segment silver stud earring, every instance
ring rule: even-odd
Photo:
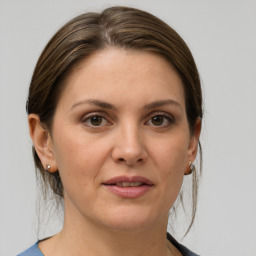
[[[46,165],[46,170],[49,171],[51,167],[50,165]]]

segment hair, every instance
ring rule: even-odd
[[[192,134],[198,118],[202,119],[203,115],[202,104],[202,95],[199,74],[193,57],[187,45],[174,29],[158,18],[144,11],[127,7],[111,7],[100,13],[89,12],[78,16],[74,18],[64,25],[52,38],[46,46],[41,55],[36,65],[30,85],[26,108],[28,114],[33,113],[37,114],[40,118],[42,125],[51,131],[55,111],[61,93],[64,89],[64,80],[79,64],[89,56],[100,50],[111,47],[134,51],[141,51],[155,53],[165,58],[176,71],[182,80],[184,88],[186,111],[190,131]],[[42,182],[45,189],[44,193],[47,194],[47,187],[50,187],[53,193],[61,198],[63,197],[63,186],[58,171],[52,174],[46,171],[37,154],[34,147],[32,147],[33,155],[36,168],[41,175]],[[192,202],[191,221],[187,232],[188,232],[194,220],[196,211],[198,184],[198,177],[201,172],[201,156],[199,171],[194,171],[192,175]],[[200,157],[202,154],[201,145],[199,140],[199,145]],[[180,199],[182,202],[182,196],[180,193]]]

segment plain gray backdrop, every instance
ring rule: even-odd
[[[143,9],[152,13],[164,20],[178,32],[188,44],[196,60],[202,80],[205,106],[205,114],[202,137],[203,153],[203,175],[200,188],[198,210],[195,224],[191,232],[182,242],[191,249],[204,256],[256,256],[256,220],[256,89],[256,1],[244,0],[158,0],[124,1],[78,0],[0,0],[0,256],[13,256],[33,244],[37,240],[35,203],[36,197],[36,187],[34,169],[31,152],[31,142],[29,138],[25,105],[30,79],[38,57],[47,42],[57,29],[71,18],[86,11],[99,11],[113,5],[126,5]]]

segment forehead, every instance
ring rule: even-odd
[[[180,104],[184,104],[184,94],[182,82],[179,76],[175,70],[167,60],[159,55],[150,52],[142,51],[132,51],[114,48],[108,48],[95,53],[81,62],[78,66],[67,78],[65,82],[65,87],[60,100],[67,104],[76,101],[82,100],[85,98],[95,98],[106,101],[116,101],[116,103],[122,103],[125,99],[128,103],[139,101],[146,104],[149,101],[162,100],[170,97],[180,102]]]

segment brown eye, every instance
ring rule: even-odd
[[[162,125],[164,121],[164,117],[162,116],[155,116],[151,118],[151,121],[153,125],[158,126]]]
[[[91,116],[89,120],[92,126],[97,126],[101,125],[102,121],[103,118],[100,116]]]
[[[146,122],[146,125],[153,126],[153,127],[166,128],[170,126],[175,122],[174,118],[170,115],[166,113],[162,113],[164,114],[155,114],[151,115],[150,119]]]
[[[107,126],[111,125],[111,123],[100,113],[90,113],[82,118],[82,123],[88,127],[93,128],[101,128],[101,129]]]

